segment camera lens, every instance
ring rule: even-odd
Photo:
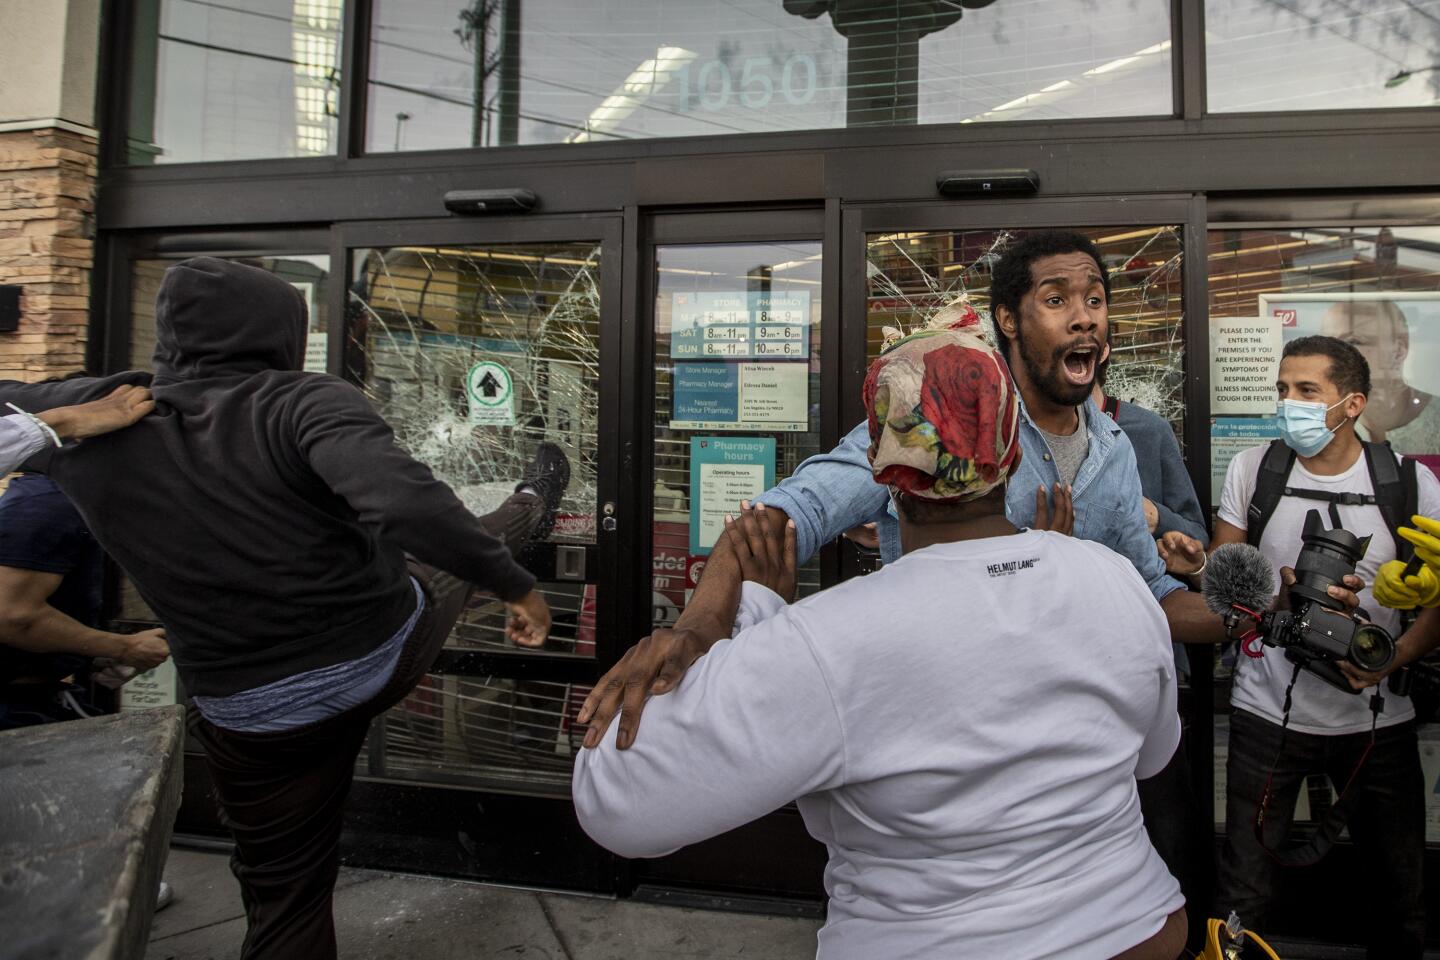
[[[1352,639],[1349,650],[1349,658],[1357,667],[1368,672],[1376,672],[1384,669],[1390,665],[1395,655],[1395,642],[1384,629],[1372,624],[1364,624],[1358,626]]]

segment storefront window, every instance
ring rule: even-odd
[[[1396,452],[1440,473],[1440,267],[1440,228],[1393,226],[1210,231],[1208,256],[1211,338],[1211,393],[1212,505],[1220,504],[1228,467],[1237,454],[1277,438],[1275,380],[1283,346],[1298,337],[1319,334],[1337,337],[1354,345],[1369,363],[1372,389],[1356,428],[1362,438],[1388,441]],[[1225,829],[1226,768],[1230,725],[1227,716],[1216,719],[1214,818],[1218,829]],[[1306,823],[1317,820],[1335,799],[1331,782],[1324,775],[1313,777],[1298,798],[1296,820]],[[1430,723],[1420,727],[1420,754],[1427,784],[1440,778],[1440,739]],[[1245,661],[1229,648],[1216,660],[1217,703],[1225,701]],[[1427,789],[1427,841],[1440,843],[1440,809]],[[1266,646],[1265,657],[1284,657],[1283,652]]]
[[[1440,103],[1440,0],[1364,3],[1336,0],[1205,0],[1205,20],[1208,110],[1219,113],[1349,109],[1428,106]]]
[[[437,0],[376,0],[371,35],[367,148],[371,152],[732,134],[849,127],[1172,114],[1169,2],[1162,0],[1109,0],[1083,5],[1059,5],[1041,0],[989,0],[855,3],[826,0],[745,0],[722,4],[698,0],[646,4],[609,0],[578,4],[561,0],[494,0],[461,4]]]
[[[790,474],[807,457],[819,451],[821,243],[805,242],[663,246],[656,251],[653,579],[653,624],[672,626],[689,599],[723,525],[723,517]],[[806,596],[819,588],[818,557],[799,570],[800,594]]]
[[[1095,241],[1111,274],[1109,317],[1112,352],[1106,375],[1106,393],[1158,413],[1183,440],[1183,372],[1182,253],[1178,226],[1129,228],[1081,228],[1077,231]],[[989,295],[991,271],[1004,250],[1028,231],[984,229],[873,234],[867,238],[868,301],[867,354],[872,361],[879,353],[886,326],[907,332],[922,325],[938,310],[966,298],[983,319],[987,336],[992,336]]]
[[[336,153],[342,0],[248,0],[244,3],[221,3],[208,0],[138,0],[133,4],[135,40],[131,60],[131,93],[127,158],[131,164],[146,164],[330,155]]]
[[[484,517],[507,499],[541,441],[556,444],[570,461],[571,478],[552,531],[542,537],[541,547],[511,544],[523,563],[534,549],[593,549],[595,538],[601,248],[592,242],[493,246],[398,247],[352,251],[345,368],[395,430],[397,442],[449,484],[473,514]],[[531,790],[568,790],[570,762],[584,732],[572,723],[589,688],[560,682],[435,674],[385,717],[360,760],[359,773],[439,782],[492,782],[514,776]],[[596,636],[596,565],[591,557],[585,581],[538,583],[555,617],[551,635],[539,653],[594,657]],[[476,596],[446,643],[450,652],[533,652],[513,645],[504,635],[505,607],[490,597]]]

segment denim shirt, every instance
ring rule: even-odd
[[[861,422],[832,451],[809,458],[776,487],[757,498],[759,502],[785,510],[796,525],[797,560],[803,564],[825,543],[860,523],[877,522],[882,560],[892,562],[901,555],[899,529],[887,488],[875,482],[868,459],[869,436],[867,423]],[[1121,428],[1087,399],[1082,407],[1089,433],[1088,451],[1073,484],[1074,536],[1103,544],[1131,561],[1158,600],[1184,586],[1167,574],[1145,520],[1139,475],[1134,450]],[[1048,490],[1060,481],[1048,446],[1020,402],[1021,464],[1010,478],[1006,507],[1007,519],[1018,528],[1033,526],[1037,488],[1043,484]]]

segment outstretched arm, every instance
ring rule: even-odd
[[[62,574],[0,565],[0,644],[33,653],[62,653],[94,658],[105,657],[140,670],[148,670],[162,663],[170,654],[163,629],[153,629],[134,634],[116,634],[87,627],[49,604],[48,600],[64,579]]]

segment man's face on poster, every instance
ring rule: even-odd
[[[1394,304],[1383,301],[1334,303],[1322,316],[1320,332],[1353,345],[1365,358],[1370,367],[1372,381],[1378,389],[1385,383],[1403,384],[1403,366],[1409,348],[1407,327],[1403,313]]]

